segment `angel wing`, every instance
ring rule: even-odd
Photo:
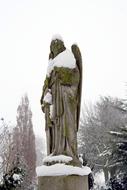
[[[76,63],[79,70],[80,76],[80,80],[78,88],[78,101],[77,116],[77,131],[79,127],[80,112],[81,102],[82,85],[82,58],[81,53],[79,47],[75,44],[74,43],[71,47],[72,53],[73,53],[76,60]]]

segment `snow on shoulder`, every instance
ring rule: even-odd
[[[66,50],[59,54],[58,53],[58,57],[57,55],[53,60],[54,60],[54,68],[55,66],[58,67],[63,67],[72,69],[76,67],[76,61],[72,52],[68,49],[66,49]]]
[[[91,173],[91,169],[90,168],[86,166],[81,168],[79,167],[75,167],[70,165],[60,164],[53,164],[55,165],[47,166],[44,165],[36,168],[37,176],[56,176],[71,175],[81,175],[79,176],[89,175]]]
[[[50,74],[54,68],[55,67],[62,67],[72,69],[76,68],[76,61],[74,56],[72,52],[68,49],[66,49],[66,50],[57,55],[54,59],[50,59],[48,64],[47,75],[49,78]]]

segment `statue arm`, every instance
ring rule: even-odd
[[[40,101],[40,102],[42,109],[43,113],[44,111],[44,109],[45,105],[43,101],[45,95],[48,91],[49,87],[49,82],[50,78],[49,77],[45,77],[47,78],[45,79],[42,91],[42,95]]]
[[[44,110],[46,109],[44,109],[47,104],[46,105],[43,101],[44,97],[48,91],[49,87],[50,77],[45,76],[47,77],[46,78],[44,82],[44,84],[42,90],[42,95],[40,101],[41,107],[43,112],[46,112]],[[53,56],[53,52],[50,51],[49,56],[49,60],[55,58]]]

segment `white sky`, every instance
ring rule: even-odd
[[[125,82],[127,82],[127,12],[127,0],[62,0],[64,1],[56,0],[10,0],[0,0],[0,90],[0,117],[4,117],[8,121],[15,122],[16,114],[16,110],[22,95],[27,91],[30,101],[31,107],[33,114],[33,121],[36,134],[40,135],[43,133],[42,126],[44,127],[44,115],[41,114],[40,103],[41,91],[47,68],[50,40],[53,34],[58,33],[63,37],[66,46],[70,48],[73,42],[77,42],[78,43],[82,53],[84,70],[83,98],[86,102],[96,100],[101,95],[108,95],[120,97],[125,97]]]

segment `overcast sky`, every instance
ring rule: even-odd
[[[121,98],[125,98],[126,92],[125,82],[127,82],[127,0],[52,0],[0,0],[0,117],[4,117],[6,121],[10,121],[15,124],[16,110],[22,95],[27,92],[33,114],[33,120],[35,133],[40,135],[43,133],[44,121],[44,115],[42,115],[39,102],[40,100],[43,82],[46,74],[50,41],[52,37],[52,35],[58,33],[63,37],[66,47],[70,48],[75,41],[80,47],[83,59],[83,73],[84,77],[83,82],[83,102],[94,101],[101,95],[105,95],[116,96]]]

